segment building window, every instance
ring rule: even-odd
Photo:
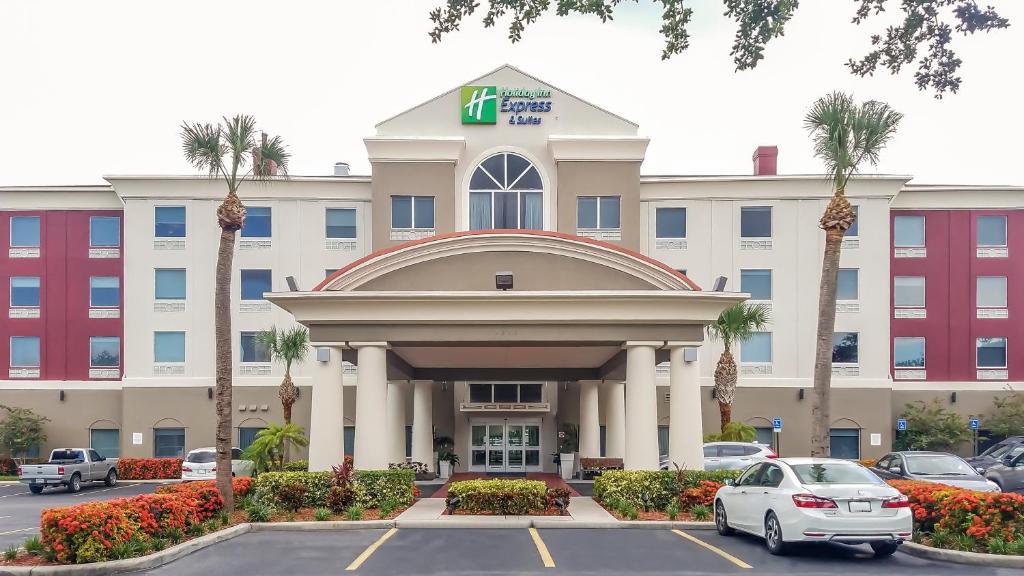
[[[10,247],[40,247],[40,217],[36,216],[16,216],[10,218],[11,231],[10,232]]]
[[[669,430],[669,426],[663,425],[658,425],[658,435],[659,457],[666,457],[669,453],[669,447],[670,441]]]
[[[978,338],[976,342],[976,359],[978,368],[1007,368],[1007,339],[1003,337],[996,337],[992,338]]]
[[[120,307],[120,298],[119,277],[90,277],[90,307]]]
[[[894,216],[893,241],[895,247],[925,247],[925,216],[915,215],[913,216]]]
[[[159,206],[155,208],[155,237],[162,238],[183,238],[186,234],[186,212],[184,206]]]
[[[543,229],[543,184],[538,170],[531,162],[522,156],[512,153],[499,153],[485,159],[474,171],[470,181],[469,213],[471,230],[494,229]]]
[[[90,231],[89,233],[90,247],[116,247],[120,246],[120,218],[116,217],[110,217],[94,216],[90,218]]]
[[[859,206],[854,205],[852,207],[855,217],[853,222],[850,227],[846,231],[844,235],[846,237],[859,237]]]
[[[154,428],[154,457],[161,458],[180,458],[184,456],[185,438],[185,428]]]
[[[1007,245],[1007,223],[1006,216],[999,216],[988,215],[977,217],[977,229],[976,236],[977,246],[982,247],[1003,247]]]
[[[772,208],[769,206],[746,206],[741,208],[740,225],[741,233],[741,237],[746,238],[770,238],[772,235]]]
[[[246,331],[241,333],[240,341],[241,345],[241,363],[270,363],[270,356],[268,348],[258,340],[257,332]]]
[[[519,402],[526,403],[537,403],[542,402],[543,384],[536,383],[532,384],[486,384],[470,383],[469,388],[469,402],[476,403],[504,402],[509,403]]]
[[[158,331],[154,333],[154,362],[163,363],[181,363],[185,362],[185,332],[181,331]]]
[[[620,196],[582,196],[577,198],[577,221],[576,228],[581,229],[620,229]]]
[[[832,428],[830,431],[830,454],[831,458],[856,460],[860,458],[860,430],[853,428]]]
[[[40,337],[36,336],[12,336],[10,339],[10,367],[15,368],[36,368],[40,367]]]
[[[325,279],[329,277],[336,272],[337,272],[338,269],[325,269]]]
[[[272,291],[272,270],[241,270],[241,300],[263,300],[263,293]]]
[[[120,453],[119,446],[119,429],[90,429],[90,446],[98,452],[102,456],[106,458],[118,458]]]
[[[270,238],[272,235],[272,215],[270,207],[248,207],[247,205],[245,222],[241,232],[241,237],[252,238]]]
[[[668,207],[664,208],[656,208],[655,214],[656,226],[656,238],[663,239],[667,239],[686,238],[687,213],[685,207]]]
[[[858,332],[835,332],[833,336],[833,345],[832,362],[842,364],[857,364],[859,361],[859,348],[858,344],[859,336]]]
[[[895,307],[925,307],[925,277],[919,276],[896,276],[894,279],[894,291],[893,295]]]
[[[354,239],[357,237],[356,218],[356,210],[353,208],[327,208],[325,218],[326,225],[325,234],[327,238],[336,239]]]
[[[354,454],[354,450],[355,426],[344,426],[343,437],[344,455],[351,456]]]
[[[90,367],[95,368],[108,368],[120,366],[120,337],[100,337],[94,336],[90,338]]]
[[[841,300],[854,301],[859,299],[859,292],[858,288],[859,282],[859,271],[855,268],[848,269],[839,269],[838,276],[836,299]]]
[[[239,448],[244,451],[254,442],[259,432],[265,429],[264,427],[239,427]]]
[[[899,368],[921,368],[925,367],[925,338],[921,337],[896,337],[894,340],[894,367]]]
[[[434,229],[434,196],[391,196],[391,228],[396,229]]]
[[[184,300],[186,297],[186,273],[185,269],[155,269],[155,299],[160,300]]]
[[[740,271],[741,277],[741,292],[749,293],[752,300],[772,300],[772,269],[747,269]]]
[[[754,332],[746,339],[742,341],[740,352],[740,359],[741,363],[772,363],[772,332]]]
[[[40,277],[10,277],[10,307],[40,307]]]
[[[978,276],[976,289],[977,299],[977,307],[982,308],[1007,308],[1007,278],[1004,276]]]
[[[755,442],[763,445],[772,446],[774,445],[774,429],[771,427],[755,427],[755,434],[756,432]]]

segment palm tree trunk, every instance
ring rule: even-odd
[[[719,405],[720,415],[720,427],[723,432],[725,426],[731,422],[732,405],[735,397],[737,378],[737,367],[728,344],[726,344],[723,352],[718,361],[714,375],[715,379],[715,395]]]
[[[831,201],[822,219],[822,225],[826,233],[826,238],[820,283],[817,333],[814,372],[814,396],[812,404],[812,423],[810,453],[811,457],[828,457],[830,453],[830,408],[833,340],[836,312],[836,294],[842,242],[846,230],[853,221],[852,209],[840,187]]]
[[[296,400],[297,392],[290,375],[290,368],[286,367],[286,371],[279,391],[279,395],[282,403],[284,423],[287,425],[291,423],[292,415],[292,408]],[[290,446],[286,441],[283,450],[283,461],[290,461]]]
[[[216,485],[224,500],[224,508],[228,513],[234,510],[233,493],[231,484],[232,410],[232,377],[231,316],[231,279],[233,255],[235,240],[235,231],[222,229],[220,237],[216,269],[215,288],[216,409],[217,419],[216,435],[217,465]]]

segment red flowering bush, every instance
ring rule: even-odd
[[[940,484],[911,481],[889,481],[890,484],[908,497],[915,522],[915,530],[926,533],[965,534],[982,544],[990,538],[1002,539],[1007,542],[1013,542],[1024,537],[1024,496],[1015,493],[977,492]]]
[[[181,478],[181,468],[183,460],[179,458],[121,458],[117,464],[118,476],[122,480],[175,479]]]
[[[717,492],[724,484],[723,483],[709,480],[702,480],[696,487],[683,489],[680,493],[679,500],[681,510],[687,511],[695,506],[700,505],[710,507],[714,503],[714,499]]]
[[[47,554],[51,554],[60,563],[89,563],[113,559],[112,549],[133,539],[145,543],[155,538],[171,538],[175,533],[179,536],[190,528],[216,515],[223,507],[223,501],[214,484],[205,482],[161,487],[155,494],[145,494],[130,498],[84,503],[74,506],[44,510],[41,516],[41,542]],[[247,491],[249,483],[242,483]]]
[[[216,483],[212,480],[205,480],[192,482],[162,486],[155,491],[158,493],[172,493],[191,492],[201,488],[212,487],[216,490]],[[232,480],[232,487],[235,500],[244,497],[250,492],[252,485],[252,479],[248,477],[234,477]]]

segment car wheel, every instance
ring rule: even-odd
[[[723,504],[720,500],[715,503],[715,522],[716,528],[719,534],[725,536],[733,534],[734,530],[728,524],[727,515]]]
[[[882,542],[871,542],[870,545],[876,557],[887,557],[892,555],[897,551],[898,545],[895,541],[884,541]]]
[[[39,494],[43,492],[44,486],[30,485],[29,488],[32,494]]]
[[[116,469],[111,469],[108,473],[105,479],[105,485],[109,487],[110,486],[114,486],[117,482],[118,478],[117,474]]]
[[[67,488],[68,493],[78,493],[81,489],[81,477],[77,474],[73,474],[68,483]]]
[[[774,512],[770,512],[765,521],[765,540],[766,546],[770,554],[777,555],[784,554],[786,548],[782,532],[781,524]]]

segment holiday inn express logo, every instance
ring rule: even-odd
[[[497,86],[463,86],[461,90],[461,118],[463,124],[496,124],[497,118]]]

